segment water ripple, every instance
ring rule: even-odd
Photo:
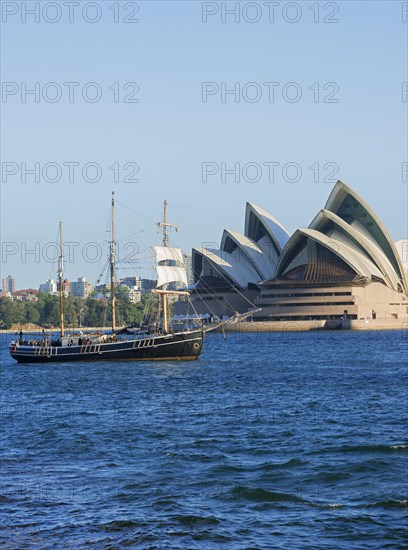
[[[230,334],[225,342],[219,335],[209,335],[203,356],[197,363],[117,363],[101,364],[15,365],[7,351],[8,337],[2,336],[1,388],[1,502],[4,513],[0,521],[0,543],[5,548],[69,548],[114,549],[132,547],[144,549],[175,549],[312,548],[401,548],[406,545],[407,489],[407,370],[404,361],[405,340],[400,331],[378,333]]]

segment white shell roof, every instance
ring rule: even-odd
[[[228,237],[234,241],[242,252],[242,256],[256,268],[260,278],[265,279],[272,277],[274,269],[267,260],[261,248],[253,240],[242,234],[236,231],[228,229],[225,229],[223,233],[221,244],[221,250],[225,250],[226,241]]]
[[[282,250],[291,235],[288,232],[278,220],[267,211],[257,205],[248,202],[246,207],[245,230],[245,235],[249,236],[249,221],[250,213],[253,212],[262,223],[272,239],[278,246]]]
[[[291,236],[281,223],[265,209],[253,203],[246,203],[245,224],[245,234],[229,229],[224,230],[221,243],[221,250],[193,249],[194,254],[199,254],[209,262],[217,270],[232,280],[241,288],[247,287],[248,283],[258,284],[262,281],[280,276],[292,258],[293,248],[303,238],[312,239],[329,249],[350,266],[357,275],[368,278],[374,277],[381,280],[388,286],[397,291],[403,289],[408,293],[408,240],[401,240],[394,243],[381,220],[366,202],[342,181],[338,181],[332,190],[326,203],[325,209],[320,211],[307,229],[299,229]],[[350,203],[350,218],[342,206],[344,200],[348,195],[356,204]],[[329,237],[323,233],[324,225],[328,219],[334,223]],[[226,252],[228,237],[236,244],[237,248],[231,253]]]
[[[374,221],[378,229],[383,236],[388,245],[390,250],[386,250],[382,249],[392,265],[398,277],[402,282],[406,293],[408,290],[408,283],[406,274],[400,257],[396,249],[395,245],[383,223],[372,208],[353,190],[343,182],[339,180],[334,187],[326,203],[325,209],[329,210],[337,214],[337,212],[346,196],[349,195],[367,211]]]
[[[260,279],[259,275],[253,266],[248,261],[241,261],[233,255],[220,250],[208,250],[204,248],[194,248],[193,251],[200,254],[210,262],[211,262],[216,269],[221,275],[224,274],[234,281],[239,287],[244,288],[250,283],[257,284]]]
[[[348,245],[362,253],[360,248],[363,248],[369,260],[373,262],[379,269],[387,280],[389,284],[394,290],[398,290],[399,279],[394,269],[386,256],[380,247],[378,247],[373,239],[368,237],[353,226],[346,222],[336,214],[323,208],[317,215],[311,223],[309,227],[311,229],[320,230],[323,223],[327,220],[331,220],[339,230],[344,232],[346,236],[358,242],[360,247],[354,244]],[[341,241],[343,239],[337,239]]]
[[[384,276],[374,263],[369,260],[362,254],[356,250],[338,240],[331,238],[316,230],[312,229],[299,229],[292,236],[285,252],[282,256],[277,267],[277,274],[279,277],[283,265],[286,260],[286,256],[291,253],[292,246],[297,242],[299,238],[306,237],[314,240],[327,248],[335,254],[351,267],[359,276],[370,278],[373,276],[378,278],[384,280]]]

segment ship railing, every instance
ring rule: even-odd
[[[89,343],[82,345],[80,352],[81,354],[94,353],[100,353],[101,343],[97,344],[90,342],[92,343]]]
[[[142,348],[149,347],[153,346],[154,342],[154,339],[149,338],[147,339],[143,339],[135,340],[133,344],[133,349],[137,349]]]
[[[51,345],[47,344],[46,345],[40,346],[35,347],[34,351],[34,355],[37,356],[51,356],[53,353],[53,349],[56,356],[57,352],[57,348],[55,347],[51,347]]]

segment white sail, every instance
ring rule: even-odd
[[[186,286],[188,286],[187,276],[184,268],[171,266],[156,266],[157,273],[158,279],[156,289],[166,284],[177,282],[183,283]]]
[[[160,262],[170,260],[180,262],[178,263],[183,264],[183,257],[182,250],[179,248],[159,246],[154,246],[154,250],[156,258],[156,262]]]

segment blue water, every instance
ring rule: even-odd
[[[408,548],[407,498],[408,474],[408,391],[407,371],[408,331],[245,334],[209,335],[200,361],[180,363],[127,362],[90,364],[19,365],[9,358],[6,345],[13,336],[2,336],[1,392],[2,398],[1,496],[3,512],[0,536],[4,548],[200,549],[297,548]]]

